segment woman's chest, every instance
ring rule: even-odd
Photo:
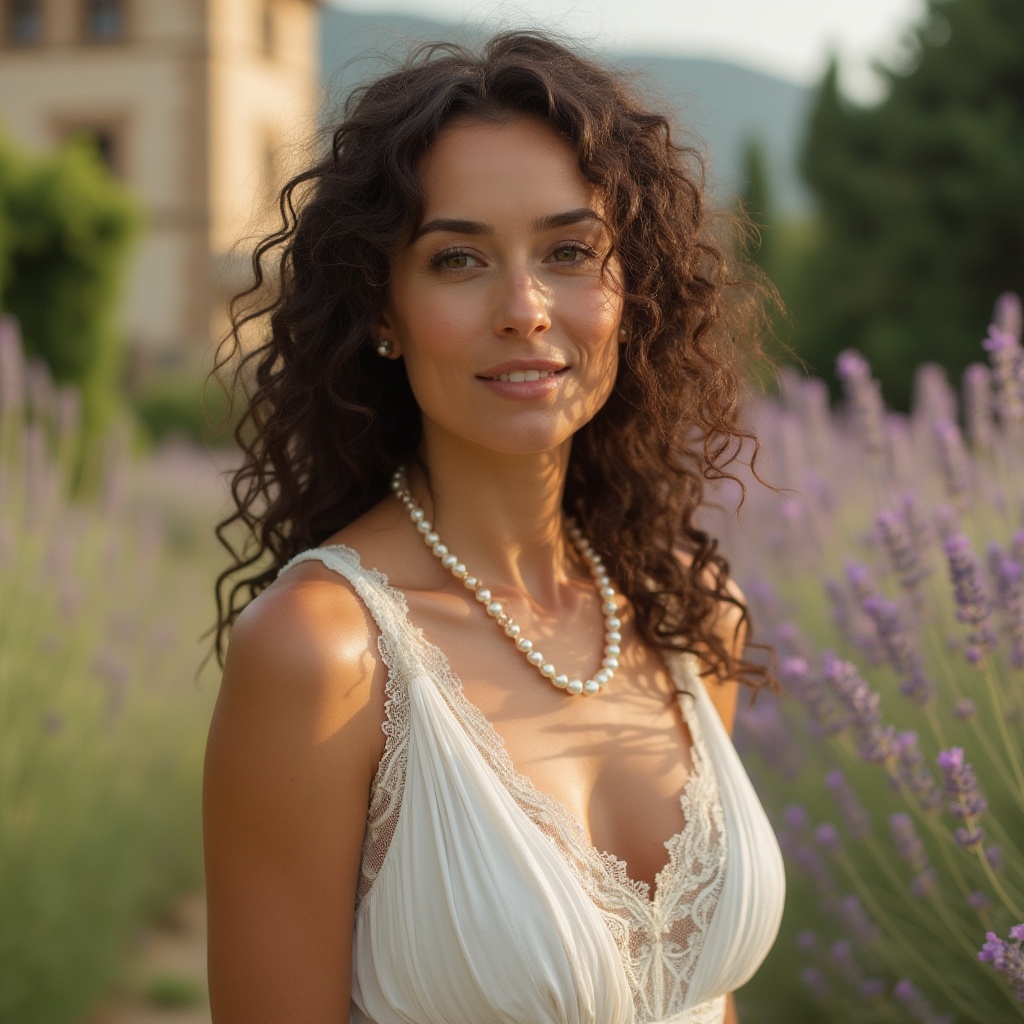
[[[469,702],[478,709],[494,729],[515,769],[537,790],[554,798],[579,822],[594,847],[625,862],[629,878],[654,887],[656,875],[667,864],[666,841],[682,832],[685,822],[681,796],[692,771],[692,739],[677,696],[677,685],[660,654],[641,643],[624,617],[619,670],[609,687],[594,697],[572,697],[554,688],[492,623],[465,615],[458,605],[410,600],[410,614],[421,623],[426,639],[443,651]],[[602,638],[600,619],[595,630],[583,621],[577,628],[562,631],[535,629],[536,643],[558,670],[575,677],[588,672],[587,655],[600,659]]]

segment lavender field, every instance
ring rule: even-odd
[[[782,693],[763,697],[741,716],[737,742],[776,825],[787,860],[789,893],[783,933],[766,967],[745,994],[745,1021],[988,1022],[1024,1019],[1024,452],[1024,377],[1020,300],[1007,294],[1000,299],[978,363],[968,369],[958,395],[936,366],[919,368],[911,415],[888,414],[867,363],[854,351],[843,352],[837,368],[847,399],[839,411],[830,412],[824,383],[785,374],[779,399],[762,402],[754,417],[769,457],[762,469],[781,494],[751,484],[740,519],[715,523],[764,639],[776,645]]]
[[[79,457],[79,398],[73,391],[54,387],[43,365],[24,363],[14,321],[0,319],[0,905],[0,1020],[36,1024],[77,1021],[113,983],[134,930],[184,890],[201,886],[199,791],[203,743],[216,686],[215,672],[197,673],[212,607],[211,581],[220,561],[210,530],[222,503],[222,483],[209,456],[173,446],[139,459],[132,451],[128,425],[111,432],[100,451],[82,463]]]

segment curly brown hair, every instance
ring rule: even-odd
[[[215,650],[222,665],[227,632],[246,602],[267,587],[290,557],[321,542],[386,497],[395,466],[413,458],[421,436],[420,415],[401,361],[381,360],[373,351],[370,332],[385,301],[392,253],[407,242],[422,218],[424,196],[416,165],[452,119],[503,121],[522,115],[544,119],[575,149],[582,175],[600,190],[612,249],[623,270],[625,342],[613,393],[596,417],[574,436],[563,500],[631,603],[641,635],[652,645],[696,652],[720,675],[735,675],[756,688],[771,680],[764,667],[734,657],[711,623],[722,600],[736,606],[745,623],[747,606],[728,590],[729,567],[714,538],[694,523],[709,480],[736,479],[727,469],[748,440],[757,456],[758,440],[740,424],[741,358],[760,354],[759,330],[762,289],[753,275],[735,281],[705,205],[703,160],[696,148],[675,143],[668,118],[645,110],[622,75],[539,32],[496,34],[479,53],[448,43],[419,46],[397,69],[352,93],[325,158],[290,180],[280,194],[281,227],[258,244],[253,257],[254,283],[231,302],[231,331],[219,350],[214,375],[234,361],[233,388],[241,383],[248,402],[234,435],[245,457],[231,480],[235,510],[217,526],[217,536],[235,561],[216,581],[217,616]],[[241,333],[255,327],[263,332],[261,344],[244,347]],[[231,542],[241,527],[244,543]]]

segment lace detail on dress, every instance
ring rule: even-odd
[[[726,833],[716,779],[696,716],[688,710],[689,698],[681,698],[682,713],[691,733],[693,769],[679,797],[685,820],[684,829],[665,843],[669,860],[656,877],[653,901],[647,883],[630,880],[625,862],[594,847],[580,822],[559,800],[536,789],[528,777],[516,771],[498,733],[478,709],[465,697],[461,683],[450,669],[444,654],[420,636],[425,664],[455,714],[500,781],[531,820],[554,843],[597,908],[616,942],[634,999],[635,1024],[661,1021],[683,1013],[688,989],[725,878]],[[678,685],[685,681],[673,654],[665,659]]]
[[[378,644],[388,670],[384,753],[372,784],[357,899],[361,903],[379,873],[398,822],[408,755],[409,705],[405,682],[420,666],[436,684],[440,694],[496,776],[531,821],[550,839],[598,910],[617,945],[634,999],[635,1024],[675,1021],[687,1024],[721,1024],[724,1003],[718,999],[684,1011],[689,985],[724,883],[727,838],[717,782],[691,698],[681,697],[681,711],[691,734],[693,769],[679,797],[685,821],[683,829],[665,843],[669,859],[656,878],[653,900],[647,883],[629,879],[625,862],[594,847],[580,822],[559,800],[536,789],[528,777],[516,771],[499,734],[478,708],[468,700],[444,653],[424,638],[421,630],[410,622],[405,595],[391,587],[383,573],[361,566],[356,551],[341,545],[302,553],[290,562],[316,557],[349,578],[382,629]],[[685,687],[694,672],[690,656],[665,652],[665,661],[678,686]]]

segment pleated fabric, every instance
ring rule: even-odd
[[[567,810],[514,773],[494,730],[466,700],[442,656],[408,620],[405,598],[376,570],[363,568],[354,550],[341,545],[304,551],[283,568],[314,558],[348,579],[380,627],[379,649],[389,670],[385,754],[373,786],[354,929],[351,1023],[359,1024],[722,1024],[726,994],[749,980],[767,954],[780,926],[785,887],[781,855],[772,829],[725,729],[688,657],[669,665],[686,691],[680,703],[694,739],[695,777],[683,797],[688,830],[666,843],[672,855],[653,898],[624,875],[624,865],[594,849]],[[693,891],[693,878],[706,879],[705,888]]]

